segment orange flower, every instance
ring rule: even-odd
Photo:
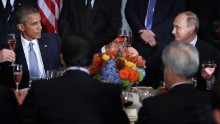
[[[129,79],[131,82],[136,82],[138,79],[138,72],[136,70],[132,70],[130,74]]]
[[[121,70],[119,72],[119,77],[123,80],[127,80],[129,77],[129,71],[128,71],[125,69]]]
[[[102,60],[101,57],[97,56],[98,57],[95,57],[94,61],[94,65],[100,65]]]

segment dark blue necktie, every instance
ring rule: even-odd
[[[156,0],[149,0],[148,9],[147,10],[147,14],[146,21],[147,21],[146,25],[146,29],[150,30],[152,27],[153,15],[156,2]]]
[[[10,1],[11,0],[7,0],[5,11],[5,19],[7,22],[10,18],[11,13],[12,9],[12,7]]]
[[[34,45],[31,41],[29,44],[30,49],[29,50],[29,68],[30,78],[37,77],[35,78],[40,78],[38,63],[36,54],[33,48],[33,44]]]

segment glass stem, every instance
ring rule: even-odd
[[[16,84],[16,92],[20,91],[19,90],[19,85]]]

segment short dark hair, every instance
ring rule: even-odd
[[[213,108],[216,108],[220,110],[220,80],[216,81],[213,88],[212,95],[211,94],[212,98],[211,96],[212,104]]]
[[[16,12],[16,17],[18,25],[19,23],[23,24],[26,20],[28,15],[38,13],[38,10],[32,6],[27,5],[23,5],[20,7],[19,8]]]
[[[75,35],[70,35],[65,38],[64,39],[61,45],[61,52],[63,56],[63,59],[66,65],[69,66],[78,66],[85,67],[91,65],[93,61],[93,57],[95,52],[95,46],[94,42],[88,35],[82,34],[79,34]]]

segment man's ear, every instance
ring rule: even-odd
[[[17,28],[22,32],[24,31],[24,25],[22,24],[17,24]]]
[[[196,27],[194,26],[190,26],[190,30],[192,33],[195,32]]]

